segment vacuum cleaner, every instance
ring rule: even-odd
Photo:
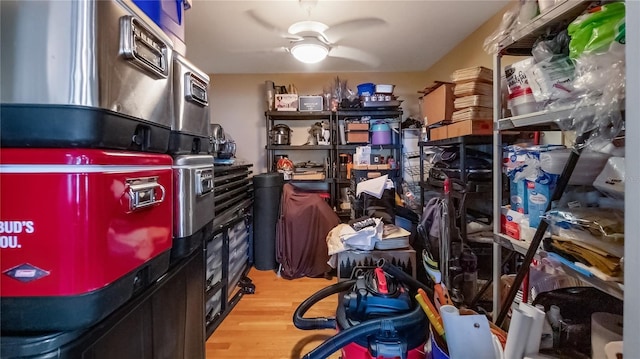
[[[336,283],[317,292],[301,303],[294,313],[293,320],[295,327],[305,330],[336,328],[339,332],[302,357],[306,359],[324,359],[341,349],[342,359],[424,359],[424,347],[428,331],[428,319],[411,293],[410,288],[406,283],[410,283],[414,290],[421,284],[398,268],[388,265],[362,272],[354,279]],[[335,318],[327,317],[304,318],[305,313],[315,304],[328,296],[340,293]]]

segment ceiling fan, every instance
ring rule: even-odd
[[[310,64],[319,62],[328,57],[343,58],[359,62],[374,68],[378,66],[380,62],[375,56],[356,48],[338,44],[347,34],[372,27],[385,25],[387,21],[377,18],[361,18],[349,20],[329,26],[321,22],[309,20],[299,21],[293,24],[286,30],[274,25],[258,15],[252,10],[247,10],[247,15],[264,28],[284,39],[289,40],[289,45],[275,49],[274,52],[287,52],[291,54],[299,61]]]

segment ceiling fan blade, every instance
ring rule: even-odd
[[[266,20],[257,14],[252,10],[247,10],[246,13],[249,17],[253,19],[254,21],[265,29],[273,33],[274,33],[283,38],[291,40],[302,40],[302,37],[297,35],[292,34],[285,30],[280,28]]]
[[[250,54],[248,53],[257,54],[261,54],[282,53],[287,53],[290,51],[288,47],[281,47],[262,49],[232,49],[228,50],[229,53]]]
[[[333,46],[327,56],[332,57],[343,58],[351,60],[356,61],[369,66],[373,68],[377,68],[380,64],[380,60],[376,57],[366,52],[352,47],[344,46]]]
[[[354,19],[335,24],[329,27],[324,33],[327,40],[332,43],[337,43],[339,40],[353,32],[377,26],[382,26],[388,24],[385,20],[378,18],[360,18],[358,19]]]

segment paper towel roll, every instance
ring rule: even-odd
[[[526,345],[524,354],[528,355],[531,354],[537,354],[539,351],[543,328],[545,320],[545,312],[527,303],[521,302],[518,308],[533,318],[533,320]]]
[[[533,318],[523,311],[517,308],[512,308],[512,318],[509,327],[505,349],[505,359],[521,359],[524,357],[524,353],[531,327],[533,323]]]
[[[614,341],[620,341],[623,337],[623,317],[615,314],[600,312],[592,313],[591,322],[591,333],[592,355],[592,359],[606,359],[604,348],[607,343]]]

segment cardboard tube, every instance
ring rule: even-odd
[[[512,317],[509,328],[505,350],[505,359],[521,359],[524,357],[524,353],[531,327],[533,322],[533,318],[518,308],[514,308],[512,311]]]
[[[518,308],[527,314],[532,317],[533,321],[531,327],[529,335],[525,348],[525,355],[538,354],[540,348],[540,344],[541,340],[543,327],[545,319],[545,312],[527,303],[521,302]]]

